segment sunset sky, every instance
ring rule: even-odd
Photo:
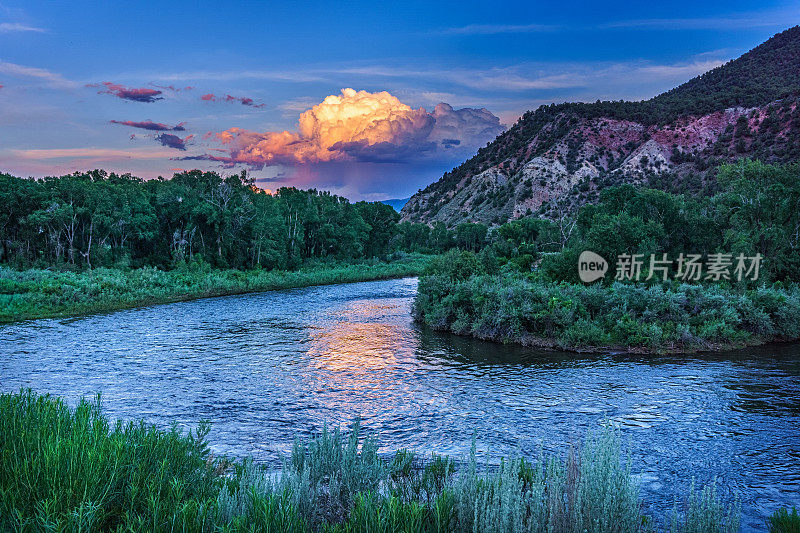
[[[549,102],[647,98],[733,58],[800,21],[800,6],[795,2],[699,2],[679,2],[659,5],[564,2],[396,3],[351,1],[345,4],[274,2],[49,2],[0,0],[0,171],[26,176],[43,176],[101,167],[144,177],[169,176],[178,169],[206,169],[229,173],[247,169],[262,187],[272,189],[285,185],[328,189],[355,199],[403,198],[435,180],[513,123],[524,111]]]

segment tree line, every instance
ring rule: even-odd
[[[201,261],[217,268],[295,269],[310,260],[348,261],[374,257],[385,259],[397,252],[443,253],[454,248],[476,253],[485,264],[527,272],[538,270],[554,281],[577,281],[576,259],[582,250],[592,250],[611,260],[619,254],[727,253],[764,256],[765,275],[771,280],[800,280],[800,165],[771,165],[746,159],[737,164],[720,166],[717,175],[718,192],[710,196],[692,196],[626,185],[602,189],[598,203],[584,205],[575,216],[551,220],[527,217],[491,228],[484,224],[464,223],[449,229],[442,221],[429,225],[399,221],[400,215],[390,206],[377,202],[349,202],[346,198],[312,189],[281,188],[273,195],[258,189],[245,173],[224,177],[214,172],[191,171],[177,174],[171,179],[142,180],[131,176],[95,171],[37,180],[0,175],[0,262],[20,267],[37,266],[88,268],[97,266],[136,267],[148,265],[169,268],[186,261]]]
[[[675,194],[660,190],[630,185],[611,186],[601,190],[597,203],[583,205],[575,216],[552,220],[526,217],[493,228],[472,250],[478,252],[474,257],[448,258],[439,263],[440,268],[454,271],[457,278],[478,274],[512,271],[538,276],[548,281],[580,283],[577,266],[580,253],[589,249],[613,263],[619,255],[636,255],[647,258],[664,254],[673,259],[682,254],[697,254],[705,258],[713,254],[762,256],[763,264],[759,280],[769,282],[800,281],[800,164],[766,164],[756,160],[742,160],[734,164],[721,165],[717,172],[716,194],[710,195]]]
[[[245,172],[225,177],[215,172],[188,171],[176,174],[170,179],[145,180],[129,175],[94,171],[31,180],[0,173],[0,262],[20,267],[49,266],[71,268],[156,266],[166,268],[188,261],[202,261],[216,268],[238,268],[295,269],[309,260],[328,259],[343,261],[374,257],[384,258],[398,251],[438,253],[456,247],[477,251],[487,235],[488,227],[471,223],[449,230],[440,223],[431,228],[424,224],[399,223],[400,216],[392,207],[378,202],[350,202],[345,198],[327,192],[284,187],[272,195],[258,188]]]

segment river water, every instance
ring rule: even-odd
[[[415,278],[318,287],[198,300],[71,319],[29,321],[0,327],[0,391],[13,391],[26,387],[64,397],[70,404],[101,391],[104,409],[112,418],[146,419],[160,426],[194,427],[203,419],[213,422],[210,438],[216,452],[274,462],[290,451],[294,437],[318,431],[324,423],[346,426],[357,415],[368,430],[378,432],[385,453],[401,448],[465,457],[475,436],[480,454],[490,463],[509,455],[537,456],[541,452],[561,452],[607,422],[619,426],[650,511],[658,517],[688,490],[693,478],[699,485],[717,477],[723,494],[736,493],[742,500],[744,530],[763,530],[765,517],[780,505],[800,505],[800,345],[775,345],[715,355],[664,356],[596,355],[549,352],[494,344],[423,330],[411,322],[410,308],[417,287]]]

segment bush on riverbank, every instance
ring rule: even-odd
[[[233,463],[212,456],[207,448],[205,426],[193,434],[157,430],[141,422],[110,424],[96,404],[83,401],[71,410],[60,400],[27,392],[0,395],[0,530],[249,531],[410,532],[479,531],[575,531],[616,532],[653,530],[653,524],[644,515],[629,465],[621,461],[619,436],[611,429],[587,438],[581,449],[562,459],[551,457],[535,461],[515,459],[505,461],[491,472],[479,468],[473,451],[466,465],[456,470],[452,461],[439,456],[423,463],[410,452],[399,451],[390,461],[379,457],[374,437],[361,435],[357,422],[348,435],[326,430],[319,437],[297,443],[279,475],[269,475],[251,461]],[[689,497],[685,512],[675,515],[670,526],[673,531],[725,532],[738,530],[738,505],[724,506],[711,488]]]
[[[452,269],[421,278],[414,306],[415,317],[435,329],[499,341],[574,349],[589,349],[595,347],[612,347],[659,351],[673,351],[710,348],[721,345],[741,345],[773,339],[797,339],[800,335],[800,288],[761,287],[748,290],[712,285],[706,286],[683,284],[654,285],[615,283],[607,286],[549,282],[515,273],[492,274],[480,273],[465,277],[452,274]],[[441,262],[457,266],[459,259]]]
[[[374,260],[351,264],[335,263],[317,263],[296,271],[236,270],[219,270],[202,263],[191,264],[169,271],[154,268],[124,269],[101,268],[76,272],[33,269],[20,271],[0,267],[0,323],[26,319],[68,316],[205,297],[328,284],[375,280],[419,275],[431,259],[423,254],[399,254],[396,260],[388,262]]]
[[[800,533],[800,515],[795,507],[792,507],[791,512],[786,508],[780,508],[768,518],[767,524],[770,533]]]
[[[778,339],[800,339],[800,255],[800,212],[796,208],[800,199],[800,165],[772,165],[745,160],[718,168],[715,196],[695,197],[627,185],[600,190],[597,204],[584,204],[573,218],[567,216],[554,221],[526,218],[496,228],[479,254],[451,251],[434,263],[420,283],[415,306],[415,317],[433,328],[492,340],[575,349],[616,348],[644,351],[675,351],[732,347]],[[588,287],[579,280],[578,259],[583,251],[593,251],[610,262],[608,275]],[[679,280],[692,279],[682,266],[689,255],[705,260],[702,282],[690,284]],[[641,275],[614,271],[615,258],[641,258]],[[760,257],[750,276],[741,269],[736,275],[736,257]],[[729,264],[721,263],[719,275],[711,274],[712,257],[731,259]],[[613,281],[617,277],[636,281],[621,283]],[[661,268],[655,260],[663,258]]]

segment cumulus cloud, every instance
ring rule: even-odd
[[[471,148],[481,146],[490,140],[494,139],[503,129],[498,118],[485,108],[478,109],[472,108],[464,108],[456,110],[446,102],[436,105],[432,114],[435,120],[435,125],[431,133],[430,138],[442,147],[449,148],[465,145]]]
[[[253,98],[247,97],[237,97],[229,94],[223,95],[216,95],[212,93],[201,95],[201,100],[206,101],[217,101],[230,103],[237,102],[243,105],[247,106],[258,107],[256,108],[264,107],[264,104],[256,104]]]
[[[155,138],[161,145],[183,151],[187,150],[186,149],[186,144],[194,135],[190,135],[185,138],[180,137],[172,134],[163,133],[155,137]]]
[[[143,121],[126,121],[110,120],[111,123],[142,129],[153,131],[185,131],[184,122],[180,123],[174,126],[169,126],[165,124],[153,122],[149,120]]]
[[[414,109],[386,91],[374,93],[347,88],[300,114],[296,131],[256,132],[234,127],[216,135],[229,148],[229,157],[204,156],[207,160],[220,161],[229,164],[243,163],[256,168],[275,165],[299,165],[310,163],[361,161],[366,162],[400,162],[434,158],[442,152],[450,152],[456,148],[467,152],[487,142],[504,130],[499,119],[484,109],[454,109],[447,104],[438,104],[432,113],[422,108]]]
[[[104,82],[101,84],[89,84],[88,87],[104,87],[104,90],[98,91],[98,94],[111,94],[121,99],[146,103],[150,103],[163,99],[161,90],[146,88],[129,88],[122,85],[111,82]]]

